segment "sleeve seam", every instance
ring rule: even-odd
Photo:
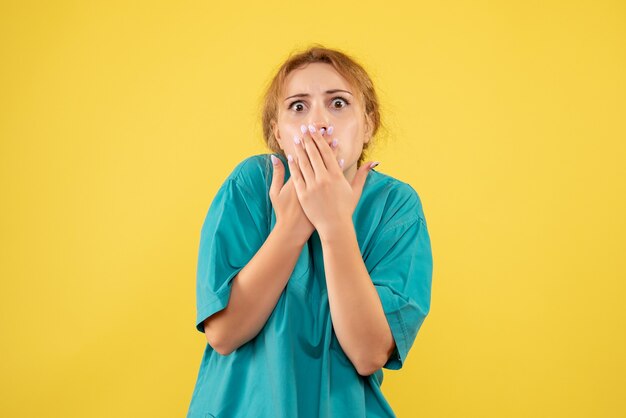
[[[247,194],[254,196],[253,194],[244,183],[242,183],[238,177],[232,177],[228,179],[233,182]]]
[[[241,190],[243,194],[246,194],[248,199],[245,200],[246,207],[249,213],[250,211],[249,201],[256,202],[252,205],[262,214],[266,214],[266,210],[261,207],[258,201],[258,197],[244,184],[239,181],[237,177],[233,177],[228,180],[231,181]],[[259,233],[263,236],[262,226],[255,221],[254,223],[257,227]],[[250,212],[250,216],[255,220],[255,216]]]
[[[410,227],[413,223],[418,222],[426,223],[425,222],[421,215],[417,214],[412,216],[408,219],[398,223],[391,225],[387,226],[381,231],[381,235],[386,233],[394,229],[408,224]]]
[[[219,300],[226,291],[230,290],[228,286],[224,286],[220,291],[216,292],[210,300],[199,306],[198,310],[200,311],[204,310],[207,306],[212,305],[215,301]]]
[[[258,197],[243,183],[236,177],[232,177],[234,178],[229,178],[229,180],[235,183],[252,201],[256,201]],[[256,209],[260,209],[259,205],[255,203]],[[260,212],[263,213],[263,211]]]
[[[393,291],[388,285],[375,285],[382,303],[384,312],[396,346],[393,353],[386,361],[382,367],[393,370],[397,370],[403,366],[408,336],[406,324],[402,315],[401,308],[397,301]]]
[[[207,312],[215,306],[221,306],[224,298],[224,295],[228,295],[231,290],[231,285],[226,286],[221,290],[213,295],[213,298],[209,301],[199,306],[196,315],[197,315],[196,322],[196,329],[201,332],[200,325],[203,322],[217,311],[212,312],[212,313],[207,315],[206,311]]]
[[[396,320],[400,326],[402,334],[402,341],[395,341],[398,350],[399,356],[401,361],[403,361],[403,354],[405,351],[405,345],[408,338],[408,334],[405,321],[402,314],[397,302],[394,298],[394,310],[392,313],[396,318]],[[392,290],[388,288],[388,290],[392,295],[394,294]],[[382,285],[386,287],[386,285]]]
[[[213,309],[214,306],[221,306],[224,294],[228,294],[230,290],[229,285],[223,289],[215,294],[213,298],[209,301],[198,307],[197,312],[196,325],[196,329],[201,332],[202,332],[200,328],[205,319],[213,315],[217,311],[207,314],[208,311]]]
[[[252,159],[253,158],[247,158],[239,167],[239,169],[230,176],[229,179],[233,181],[240,187],[247,192],[250,196],[255,197],[254,193],[242,182],[240,180],[241,173],[244,169],[244,167],[250,163]]]
[[[408,340],[408,334],[405,321],[400,311],[398,311],[397,314],[402,330],[403,334],[403,338],[402,342],[401,342],[403,346],[402,350],[399,350],[400,361],[403,362],[404,360],[402,355],[405,351],[406,346],[405,345]]]
[[[216,312],[213,312],[205,317],[206,313],[212,306],[214,306],[219,302],[221,306],[223,300],[226,294],[230,299],[230,293],[232,290],[232,283],[234,279],[245,266],[237,268],[231,272],[227,279],[225,280],[222,288],[213,294],[213,297],[209,300],[201,305],[198,305],[196,313],[196,327],[200,332],[201,330],[199,329],[201,316],[205,316],[202,320],[203,321],[209,316]]]

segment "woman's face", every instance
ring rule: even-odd
[[[323,127],[333,126],[333,133],[326,140],[329,145],[334,137],[339,141],[336,152],[337,160],[344,158],[344,175],[351,181],[357,169],[357,163],[365,143],[370,140],[370,127],[366,120],[363,106],[357,92],[348,83],[329,63],[311,63],[292,71],[286,78],[282,96],[279,101],[278,120],[273,126],[274,135],[285,154],[296,156],[293,138],[296,134],[302,138],[301,125],[313,124],[317,130]]]

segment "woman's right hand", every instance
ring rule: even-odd
[[[282,161],[277,158],[278,164],[274,166],[274,172],[269,194],[276,216],[276,225],[283,228],[290,233],[298,244],[304,244],[309,238],[315,229],[313,225],[305,214],[298,199],[294,184],[291,178],[283,185],[284,181],[284,167]]]
[[[292,177],[285,183],[284,181],[285,169],[284,165],[281,159],[273,156],[273,177],[269,192],[270,199],[274,208],[276,215],[276,225],[280,225],[292,234],[296,242],[304,244],[309,238],[315,229],[314,225],[310,222],[303,210],[298,199]],[[336,159],[337,158],[339,146],[330,146]]]

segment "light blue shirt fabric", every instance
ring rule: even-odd
[[[292,274],[267,322],[255,337],[225,357],[206,344],[187,416],[187,418],[244,418],[396,417],[381,390],[383,375],[382,368],[369,376],[360,376],[339,343],[333,329],[327,292],[320,235],[315,231],[303,248]],[[419,330],[430,309],[433,264],[429,234],[420,198],[411,186],[372,168],[368,174],[360,200],[353,214],[353,222],[364,263],[379,296],[397,348],[383,367],[394,371],[402,367]],[[272,178],[271,154],[259,154],[246,158],[236,166],[220,187],[211,204],[201,229],[197,270],[197,305],[196,330],[203,332],[203,320],[227,306],[233,278],[252,258],[263,244],[277,220],[268,194]],[[285,182],[291,177],[286,159],[278,154],[285,166]]]

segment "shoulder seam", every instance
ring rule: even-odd
[[[421,215],[417,214],[399,223],[394,224],[386,227],[381,231],[381,235],[389,231],[402,226],[407,225],[411,226],[415,223],[420,222],[425,223],[425,222]]]
[[[232,177],[234,178],[229,178],[228,180],[233,182],[241,189],[247,194],[248,194],[250,198],[255,198],[255,196],[253,192],[243,183],[236,177]]]
[[[245,166],[250,163],[253,158],[263,155],[264,154],[259,154],[248,157],[244,161],[240,163],[239,167],[229,175],[228,179],[236,182],[239,187],[246,190],[247,193],[254,196],[254,193],[241,180],[241,173]]]

